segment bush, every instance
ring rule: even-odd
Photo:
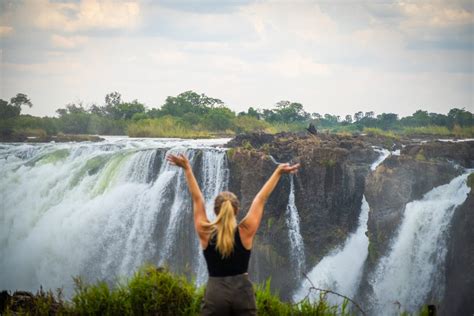
[[[205,288],[197,288],[183,277],[176,276],[164,269],[155,267],[151,265],[145,265],[136,272],[130,279],[119,281],[114,287],[110,287],[104,282],[99,282],[95,284],[85,284],[81,278],[74,278],[76,288],[74,296],[70,302],[62,300],[60,292],[57,297],[50,292],[38,292],[35,296],[31,295],[27,303],[22,299],[22,306],[17,305],[14,299],[9,302],[4,311],[0,310],[1,315],[125,315],[199,315]],[[323,294],[316,303],[311,303],[307,299],[295,304],[282,302],[276,294],[271,293],[269,280],[264,284],[255,286],[256,300],[258,315],[350,315],[347,311],[347,301],[340,306],[329,306]]]
[[[165,270],[149,265],[142,267],[129,281],[117,285],[112,291],[105,282],[100,282],[95,285],[86,285],[78,278],[75,279],[76,287],[76,293],[72,300],[73,304],[72,311],[80,315],[196,315],[199,311],[200,305],[195,302],[200,299],[194,286],[185,280],[184,277],[177,277]]]

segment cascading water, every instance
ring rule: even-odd
[[[227,190],[227,187],[229,179],[229,171],[227,167],[227,161],[225,158],[225,152],[221,151],[211,152],[213,151],[207,151],[203,153],[203,169],[201,189],[205,200],[207,217],[211,221],[215,219],[214,208],[214,198],[221,192]],[[207,272],[206,265],[203,255],[198,255],[199,260],[196,272],[197,277],[196,280],[197,285],[203,284],[207,278]],[[196,240],[196,247],[199,252],[203,251],[197,238]]]
[[[391,153],[391,152],[387,150],[382,148],[378,148],[374,147],[374,151],[378,152],[380,154],[378,158],[375,162],[372,163],[371,168],[372,171],[376,170],[376,169]],[[395,151],[394,153],[395,155],[399,155],[399,151]]]
[[[348,237],[343,246],[332,251],[329,255],[325,257],[309,272],[308,277],[311,282],[304,280],[302,285],[293,297],[293,301],[298,301],[304,298],[308,293],[313,285],[318,288],[329,289],[349,297],[353,297],[357,290],[362,276],[363,265],[368,254],[368,239],[366,235],[369,210],[369,206],[364,196],[363,196],[360,215],[358,221],[358,227],[356,231]],[[390,154],[389,150],[374,148],[380,155],[376,161],[371,166],[371,170],[375,170]],[[332,304],[341,304],[342,298],[335,296],[329,296],[328,298]],[[312,293],[309,299],[319,298],[318,293]]]
[[[294,176],[290,174],[290,190],[288,202],[285,215],[287,225],[291,248],[290,247],[291,255],[291,260],[294,260],[295,274],[298,280],[300,279],[304,270],[305,266],[305,259],[304,244],[302,236],[300,232],[300,221],[297,208],[295,203],[294,180]]]
[[[368,253],[368,240],[366,235],[369,207],[364,196],[359,218],[357,230],[352,234],[349,237],[341,248],[337,248],[324,258],[308,273],[308,277],[311,282],[304,280],[302,285],[293,298],[294,301],[299,301],[305,297],[309,293],[311,286],[324,289],[329,289],[352,298],[356,291],[362,275],[362,268]],[[330,295],[328,298],[332,304],[339,304],[342,300],[338,297]],[[313,292],[309,299],[319,298],[319,293]]]
[[[224,143],[228,140],[208,140],[191,141],[108,138],[104,143],[89,143],[0,145],[0,192],[1,196],[0,229],[0,282],[2,289],[18,289],[36,291],[41,284],[45,289],[63,287],[66,295],[72,294],[72,276],[82,275],[86,281],[104,280],[112,282],[119,276],[129,276],[143,263],[172,263],[169,268],[181,272],[198,272],[203,260],[193,228],[191,203],[182,170],[167,163],[164,158],[167,152],[184,152],[191,157],[198,180],[202,183],[208,208],[215,194],[227,186],[227,174],[224,149],[210,147]],[[195,165],[200,157],[202,163]]]
[[[446,235],[452,217],[456,208],[464,202],[470,190],[466,183],[469,172],[453,179],[450,183],[437,187],[425,194],[422,199],[408,203],[405,208],[403,220],[398,232],[386,257],[381,259],[374,273],[369,280],[374,292],[371,298],[371,314],[378,315],[398,315],[402,310],[410,312],[418,311],[421,306],[428,302],[439,302],[444,291],[443,286],[444,264],[447,250]]]
[[[294,274],[297,280],[301,279],[303,273],[305,268],[305,255],[304,244],[302,236],[300,232],[300,221],[298,211],[295,203],[295,199],[294,176],[290,173],[290,191],[289,195],[288,202],[285,214],[286,222],[288,229],[288,234],[290,242],[290,259],[292,260],[294,268]],[[277,165],[282,163],[276,161],[273,156],[269,155],[269,157],[273,163]]]

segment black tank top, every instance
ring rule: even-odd
[[[203,252],[207,265],[209,276],[214,277],[221,277],[237,275],[245,273],[248,271],[248,266],[251,253],[251,250],[245,249],[241,241],[238,226],[235,230],[234,239],[234,248],[232,253],[227,258],[222,258],[222,256],[216,247],[216,236],[213,236],[209,241],[207,248]]]

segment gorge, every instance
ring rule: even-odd
[[[183,152],[189,156],[205,198],[208,215],[211,219],[213,198],[222,190],[235,191],[241,202],[240,217],[244,216],[253,198],[275,167],[274,161],[300,162],[302,166],[298,175],[283,177],[269,200],[253,249],[249,272],[253,281],[262,282],[270,278],[272,286],[285,300],[300,299],[306,295],[304,272],[313,283],[356,299],[372,315],[417,311],[423,304],[436,304],[444,315],[473,312],[468,299],[473,296],[474,280],[470,274],[474,261],[474,238],[470,223],[474,222],[472,189],[474,160],[474,142],[403,142],[364,136],[286,134],[252,134],[238,136],[234,139],[194,140],[106,138],[105,142],[93,143],[0,144],[0,187],[2,198],[0,217],[0,289],[36,291],[40,285],[46,288],[64,287],[66,294],[72,293],[72,276],[82,275],[86,281],[105,280],[111,283],[118,277],[129,276],[145,262],[168,266],[171,270],[188,275],[198,284],[205,284],[207,272],[193,228],[191,203],[181,171],[165,162],[166,152]]]

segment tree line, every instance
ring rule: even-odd
[[[189,136],[195,135],[191,131],[208,131],[212,133],[233,133],[267,131],[271,132],[303,130],[310,122],[318,129],[356,131],[362,131],[366,128],[376,128],[384,130],[401,130],[405,128],[435,126],[451,129],[457,126],[461,128],[474,126],[474,115],[463,108],[453,108],[446,114],[432,113],[419,109],[410,116],[401,118],[395,113],[383,113],[376,115],[373,111],[365,112],[361,111],[343,116],[329,114],[311,113],[306,111],[301,103],[284,100],[279,102],[271,109],[263,109],[250,107],[245,111],[235,113],[221,100],[191,91],[187,91],[175,96],[168,96],[162,106],[148,109],[145,105],[137,100],[124,101],[120,93],[114,92],[107,94],[102,105],[95,104],[85,107],[81,102],[68,104],[56,111],[57,117],[38,117],[20,114],[23,106],[34,106],[26,94],[19,93],[8,101],[0,99],[0,122],[2,130],[29,131],[42,131],[49,135],[58,133],[79,134],[122,135],[128,134],[132,136],[168,136],[158,134],[167,132],[159,129],[160,125],[167,125],[167,130],[179,127],[177,134],[190,132]]]

